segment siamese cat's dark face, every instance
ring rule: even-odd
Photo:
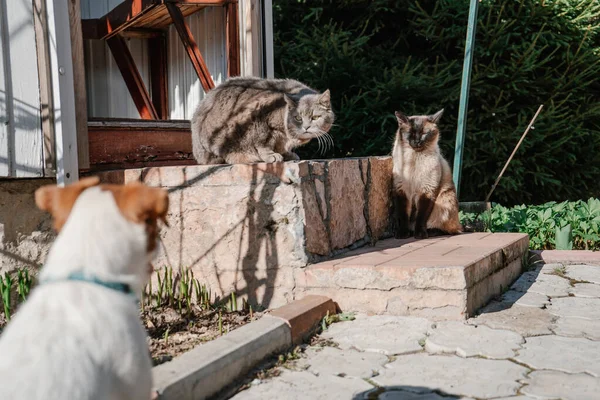
[[[402,140],[409,143],[410,146],[416,151],[421,151],[436,143],[439,137],[439,132],[437,124],[444,111],[443,109],[432,115],[420,116],[412,116],[408,117],[398,111],[395,112],[399,127],[398,134],[402,135]]]

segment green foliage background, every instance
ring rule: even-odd
[[[600,189],[600,0],[482,0],[479,10],[460,201],[483,199],[539,105],[544,104],[545,108],[508,169],[493,197],[493,201],[512,204],[598,197]],[[396,127],[393,111],[400,110],[408,114],[432,113],[444,107],[446,111],[441,123],[443,152],[452,163],[469,2],[465,0],[431,0],[409,1],[375,0],[291,0],[274,2],[275,76],[298,79],[319,90],[331,89],[338,124],[331,131],[336,146],[324,155],[318,154],[316,143],[301,150],[301,157],[324,158],[390,154]]]
[[[572,249],[589,250],[600,250],[600,199],[591,198],[586,201],[560,202],[549,202],[541,205],[533,206],[520,205],[509,208],[496,204],[491,210],[479,215],[460,212],[461,223],[471,223],[478,220],[483,222],[485,232],[516,232],[527,233],[530,238],[530,248],[539,250],[544,249],[555,249],[558,234],[557,229],[563,228],[569,225],[572,231]]]

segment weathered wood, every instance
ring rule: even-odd
[[[89,154],[87,124],[88,119],[87,112],[87,103],[85,66],[81,19],[81,9],[80,0],[69,0],[68,2],[73,65],[73,75],[75,95],[75,101],[77,144],[77,149],[79,168],[89,168]]]
[[[175,165],[191,165],[195,164],[192,154],[192,148],[190,126],[188,121],[159,121],[153,122],[129,120],[131,121],[104,121],[100,122],[90,121],[89,126],[91,171],[152,166]]]
[[[121,32],[121,36],[127,38],[150,39],[163,37],[166,33],[165,30],[156,29],[138,28],[131,28]]]
[[[240,74],[240,52],[239,29],[239,15],[238,8],[239,10],[238,2],[237,1],[226,4],[226,31],[227,39],[226,37],[227,55],[227,71],[228,77],[239,76]]]
[[[186,16],[195,12],[206,6],[222,6],[231,0],[126,0],[111,10],[105,15],[97,20],[97,27],[91,22],[89,26],[85,26],[90,20],[84,21],[84,38],[89,39],[107,39],[129,28],[164,28],[171,23],[168,12],[165,7],[165,3],[174,4],[181,4],[183,15]]]
[[[107,43],[129,91],[142,119],[158,119],[157,113],[151,100],[142,78],[136,66],[133,58],[124,40],[119,34],[108,39]]]
[[[51,90],[51,77],[48,39],[46,34],[48,27],[46,15],[46,8],[44,0],[34,0],[33,4],[34,10],[34,25],[36,37],[36,46],[38,69],[38,74],[40,82],[40,98],[43,140],[44,174],[45,178],[54,176],[56,172],[55,157],[56,156],[53,111],[53,106]]]
[[[100,29],[99,27],[100,23],[101,23],[99,19],[81,19],[82,31],[82,36],[84,40],[94,40],[101,39]]]
[[[152,101],[159,119],[165,120],[169,119],[168,87],[167,64],[167,43],[164,35],[159,37],[150,39],[148,41],[152,95]]]
[[[191,32],[185,21],[180,9],[175,3],[167,3],[166,6],[172,19],[178,33],[191,61],[204,89],[207,92],[215,87],[215,85]]]

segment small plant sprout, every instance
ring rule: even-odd
[[[218,317],[218,322],[219,334],[222,335],[223,335],[222,317],[222,313],[220,309],[219,308]]]
[[[30,291],[32,283],[32,279],[27,269],[19,269],[18,271],[17,280],[18,284],[17,285],[17,291],[22,300],[25,301]]]
[[[167,328],[164,334],[163,338],[165,341],[165,343],[168,347],[169,339],[169,328]]]
[[[4,278],[0,277],[0,293],[2,298],[4,309],[5,316],[7,320],[10,320],[11,314],[11,300],[10,296],[13,283],[13,281],[8,272],[6,272]]]

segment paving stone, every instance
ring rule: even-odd
[[[556,274],[556,270],[561,270],[566,267],[561,263],[546,263],[541,267],[535,268],[538,270],[542,273],[545,274],[552,274],[550,275]]]
[[[393,316],[358,316],[355,320],[337,323],[330,326],[328,330],[323,333],[322,337],[336,341],[341,349],[355,348],[362,351],[369,351],[392,355],[404,354],[421,350],[419,341],[425,337],[427,330],[432,324],[424,318]]]
[[[570,374],[554,371],[533,371],[524,382],[528,384],[521,389],[521,392],[536,398],[551,399],[559,398],[565,400],[594,400],[598,399],[600,388],[600,379],[584,374]]]
[[[483,325],[479,326],[467,325],[466,323],[457,321],[449,321],[445,322],[438,322],[435,329],[428,330],[428,337],[425,346],[426,351],[433,354],[450,353],[455,353],[459,356],[464,357],[482,356],[487,358],[502,359],[513,357],[515,354],[515,349],[519,349],[524,340],[522,336],[512,331],[491,329]]]
[[[553,297],[567,296],[570,288],[570,282],[566,279],[556,275],[540,273],[540,269],[526,272],[512,285],[510,289],[520,292],[535,293]]]
[[[584,281],[592,283],[600,284],[600,266],[582,265],[575,265],[567,267],[567,276],[575,280]]]
[[[378,353],[368,352],[361,352],[354,350],[342,350],[331,347],[323,347],[319,348],[312,347],[306,350],[306,357],[298,361],[297,365],[302,368],[308,368],[309,371],[317,375],[330,375],[363,378],[370,378],[383,369],[383,365],[389,361],[387,356]]]
[[[362,379],[354,378],[343,378],[331,375],[318,376],[306,371],[284,371],[279,376],[252,386],[248,389],[235,395],[232,399],[237,400],[247,400],[282,399],[291,400],[320,399],[324,400],[337,399],[342,399],[361,398],[362,394],[373,389],[373,387]]]
[[[581,337],[593,340],[600,341],[600,320],[593,320],[571,317],[561,317],[553,324],[552,329],[556,335],[571,337]]]
[[[534,336],[551,334],[550,326],[555,321],[556,317],[550,314],[548,311],[537,308],[513,305],[508,309],[506,303],[493,302],[481,310],[482,314],[474,318],[468,320],[468,324],[480,325],[484,325],[494,329],[506,329],[514,331],[523,336]]]
[[[548,296],[542,294],[531,292],[521,292],[513,290],[510,290],[502,295],[501,300],[503,302],[528,307],[542,308],[550,303]]]
[[[582,283],[578,283],[580,284],[575,284],[575,286],[571,288],[570,293],[576,297],[589,298],[600,298],[600,284]]]
[[[389,387],[410,386],[428,388],[432,391],[439,390],[450,395],[488,398],[516,395],[520,385],[517,380],[524,378],[529,369],[506,360],[489,360],[477,358],[463,358],[452,356],[439,356],[420,353],[400,357],[395,361],[386,365],[385,371],[379,376],[371,378],[376,384]]]
[[[595,376],[600,376],[600,342],[591,341],[587,339],[579,338],[570,338],[552,335],[528,338],[526,342],[519,351],[515,359],[535,369],[547,369],[561,371],[569,373],[588,373]]]
[[[579,318],[600,320],[600,299],[594,298],[565,297],[567,298],[563,298],[553,299],[552,304],[548,306],[548,310],[551,314],[563,317],[575,317]]]

